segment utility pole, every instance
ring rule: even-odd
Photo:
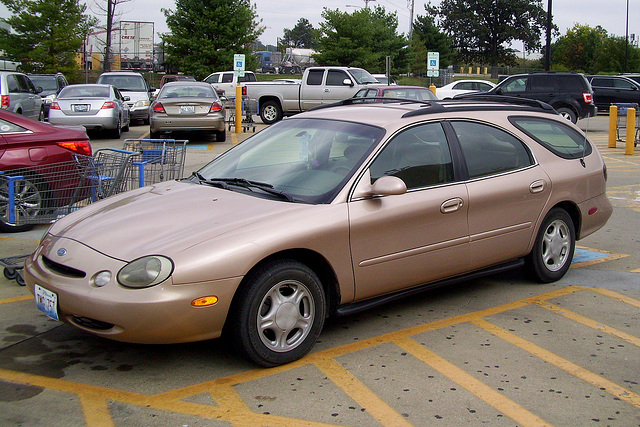
[[[552,15],[552,0],[548,0],[547,22],[546,29],[546,41],[545,64],[545,71],[550,71],[551,40]]]
[[[365,8],[368,9],[369,7],[369,2],[373,1],[377,1],[375,0],[364,0],[365,4]]]
[[[112,30],[113,23],[114,7],[113,0],[107,0],[107,13],[106,20],[107,18],[106,27],[106,42],[104,58],[103,70],[106,72],[111,71],[111,52]]]
[[[413,27],[414,6],[414,0],[407,0],[407,6],[410,10],[410,21],[409,25],[410,25],[408,36],[408,39],[410,43],[412,39]]]

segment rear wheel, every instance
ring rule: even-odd
[[[326,310],[326,303],[323,288],[317,275],[307,266],[292,260],[280,260],[265,265],[247,278],[247,284],[236,296],[229,325],[232,339],[237,349],[253,362],[266,367],[271,367],[291,362],[302,357],[311,350],[323,327]]]
[[[120,139],[122,130],[121,125],[121,120],[119,119],[117,123],[116,128],[111,130],[110,132],[110,136],[114,139]]]
[[[543,283],[547,283],[559,280],[565,275],[571,264],[575,248],[575,229],[572,219],[566,211],[560,208],[554,208],[548,214],[543,221],[540,228],[533,248],[526,260],[529,271],[535,279]]]
[[[274,101],[265,101],[260,107],[260,116],[263,122],[264,123],[269,125],[281,120],[283,115],[282,110],[278,103]]]
[[[573,123],[577,123],[577,115],[571,108],[567,107],[560,107],[556,109],[556,110],[560,116],[561,116],[569,120]]]
[[[220,131],[215,131],[214,133],[216,137],[216,141],[218,142],[222,142],[226,141],[226,131],[224,130]]]

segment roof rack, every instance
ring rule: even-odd
[[[349,105],[366,104],[394,103],[402,105],[418,104],[424,107],[404,113],[403,118],[429,114],[440,113],[450,111],[496,111],[508,109],[515,111],[531,111],[546,112],[552,114],[557,114],[556,110],[548,104],[540,101],[523,98],[498,95],[491,95],[480,93],[478,94],[472,94],[460,95],[451,100],[430,100],[422,101],[403,98],[374,97],[366,98],[350,98],[329,104],[325,104],[313,107],[310,111]],[[464,104],[463,101],[479,101],[486,102],[489,104]]]

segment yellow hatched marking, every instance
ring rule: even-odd
[[[549,426],[550,424],[537,416],[518,404],[482,382],[435,353],[407,337],[396,341],[397,344],[417,358],[430,366],[448,378],[466,389],[502,413],[508,416],[521,426]]]
[[[640,348],[640,338],[626,333],[615,328],[606,325],[559,306],[545,301],[540,301],[536,303],[543,308],[551,311],[573,321],[615,337],[619,338]]]
[[[5,304],[23,301],[33,299],[33,295],[25,295],[27,296],[23,296],[8,298],[0,300],[0,304]]]
[[[551,364],[584,381],[640,409],[640,395],[633,392],[580,366],[549,351],[543,348],[483,319],[474,319],[472,323],[499,338],[519,348],[528,352],[542,360]]]
[[[410,426],[411,425],[402,415],[398,414],[395,410],[363,384],[353,375],[337,362],[333,359],[327,358],[325,359],[316,361],[314,364],[334,383],[353,399],[379,422],[383,425],[404,426]]]
[[[80,394],[79,397],[83,410],[84,416],[88,427],[114,427],[115,425],[112,420],[106,399],[93,396],[84,395]]]
[[[608,289],[602,288],[594,288],[590,291],[596,292],[608,297],[624,303],[635,307],[640,308],[640,300],[635,299],[627,296]]]
[[[631,255],[625,254],[617,253],[585,247],[579,246],[575,246],[577,248],[600,253],[608,255],[608,256],[578,263],[573,263],[570,268],[580,268],[585,267],[604,262],[612,261],[618,259],[628,257]]]

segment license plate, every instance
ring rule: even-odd
[[[34,290],[36,305],[41,311],[51,318],[55,320],[59,320],[57,309],[57,294],[46,289],[38,285],[35,285]]]
[[[180,113],[195,113],[195,106],[181,106],[180,109]]]
[[[88,112],[90,108],[90,105],[86,104],[76,104],[72,105],[72,110],[75,112]]]

